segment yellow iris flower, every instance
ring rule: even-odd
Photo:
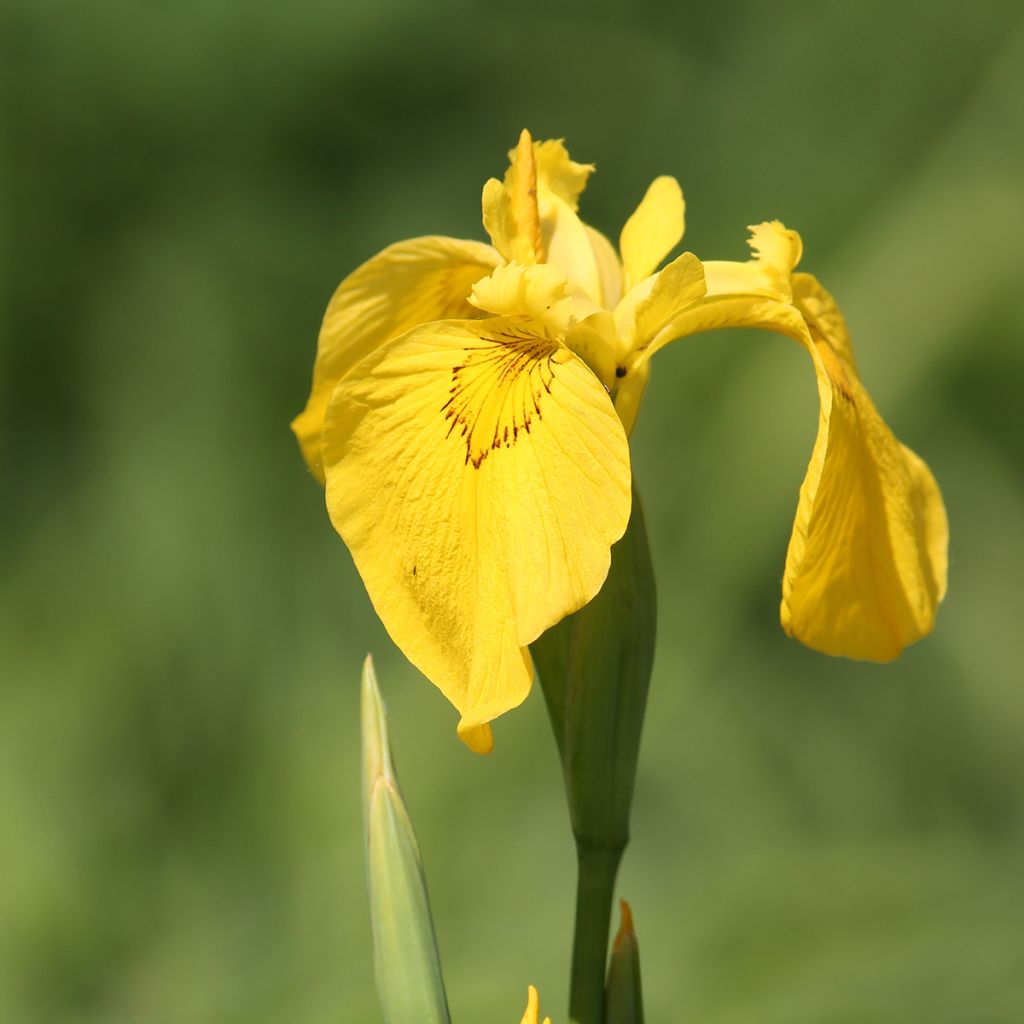
[[[825,653],[886,661],[930,630],[945,590],[947,525],[939,489],[924,463],[892,436],[861,386],[845,326],[833,299],[811,275],[792,273],[802,253],[799,236],[775,221],[752,228],[752,261],[702,263],[690,252],[656,270],[684,235],[684,200],[675,178],[658,177],[622,230],[618,249],[577,216],[578,199],[593,168],[572,161],[560,140],[534,143],[525,130],[504,177],[483,186],[483,221],[493,245],[431,236],[396,243],[371,259],[339,285],[323,320],[309,402],[292,424],[307,462],[326,487],[328,514],[352,554],[376,610],[398,647],[459,709],[459,736],[477,752],[491,749],[490,721],[526,698],[533,676],[528,644],[597,595],[608,572],[611,546],[627,529],[631,499],[628,437],[639,409],[653,354],[671,340],[720,327],[751,326],[786,333],[804,346],[814,363],[821,407],[818,435],[800,497],[783,580],[781,621],[788,634]]]

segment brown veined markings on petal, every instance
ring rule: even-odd
[[[452,369],[450,396],[440,409],[449,424],[446,437],[465,440],[465,463],[478,469],[491,451],[512,447],[524,433],[529,433],[534,422],[543,418],[542,406],[545,395],[550,393],[555,377],[554,366],[564,358],[560,358],[561,345],[552,339],[509,328],[480,338],[481,344],[464,348],[464,360]]]

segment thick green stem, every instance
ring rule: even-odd
[[[590,603],[546,632],[530,646],[544,692],[562,766],[573,834],[576,840],[579,871],[571,982],[570,1015],[575,1024],[603,1024],[607,954],[613,892],[618,865],[629,835],[629,821],[647,692],[653,663],[656,616],[656,594],[641,505],[634,492],[631,520],[623,538],[612,548],[610,570],[601,591]]]
[[[614,850],[577,844],[578,876],[575,929],[571,972],[570,1017],[575,1024],[603,1024],[607,954],[615,881],[624,846]]]

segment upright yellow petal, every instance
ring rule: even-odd
[[[685,205],[681,189],[675,178],[662,175],[653,181],[635,212],[628,219],[620,234],[620,249],[625,270],[625,286],[627,291],[655,271],[660,264],[683,237],[685,225]]]
[[[603,234],[589,225],[584,226],[591,244],[600,283],[601,295],[595,298],[597,305],[609,310],[614,309],[622,297],[623,287],[623,272],[621,263],[613,245]]]
[[[948,526],[939,489],[924,463],[896,440],[873,406],[844,350],[849,338],[833,299],[810,274],[794,275],[794,300],[807,321],[809,333],[805,343],[815,365],[821,406],[818,435],[801,492],[784,574],[781,619],[786,631],[809,646],[827,653],[887,662],[932,629],[938,605],[945,593]]]
[[[428,236],[394,243],[362,265],[341,283],[328,305],[320,331],[311,392],[305,410],[291,423],[304,457],[312,472],[323,482],[320,447],[322,426],[327,404],[336,384],[357,362],[386,341],[422,323],[455,316],[470,316],[474,312],[467,300],[474,283],[491,272],[500,260],[494,249],[481,243],[434,236]]]
[[[334,525],[348,545],[377,612],[397,645],[445,694],[461,713],[460,733],[476,750],[488,746],[486,723],[524,700],[533,676],[527,646],[547,628],[588,602],[599,590],[608,572],[610,547],[625,531],[630,507],[629,445],[605,390],[586,366],[556,339],[526,330],[520,320],[501,317],[476,321],[445,321],[418,328],[372,353],[339,384],[330,404],[323,434],[328,508]]]

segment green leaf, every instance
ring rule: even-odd
[[[386,1024],[450,1024],[450,1020],[424,875],[415,836],[399,788],[390,749],[385,710],[378,688],[372,660],[368,655],[364,663],[362,681],[363,781],[367,872],[377,989]]]

